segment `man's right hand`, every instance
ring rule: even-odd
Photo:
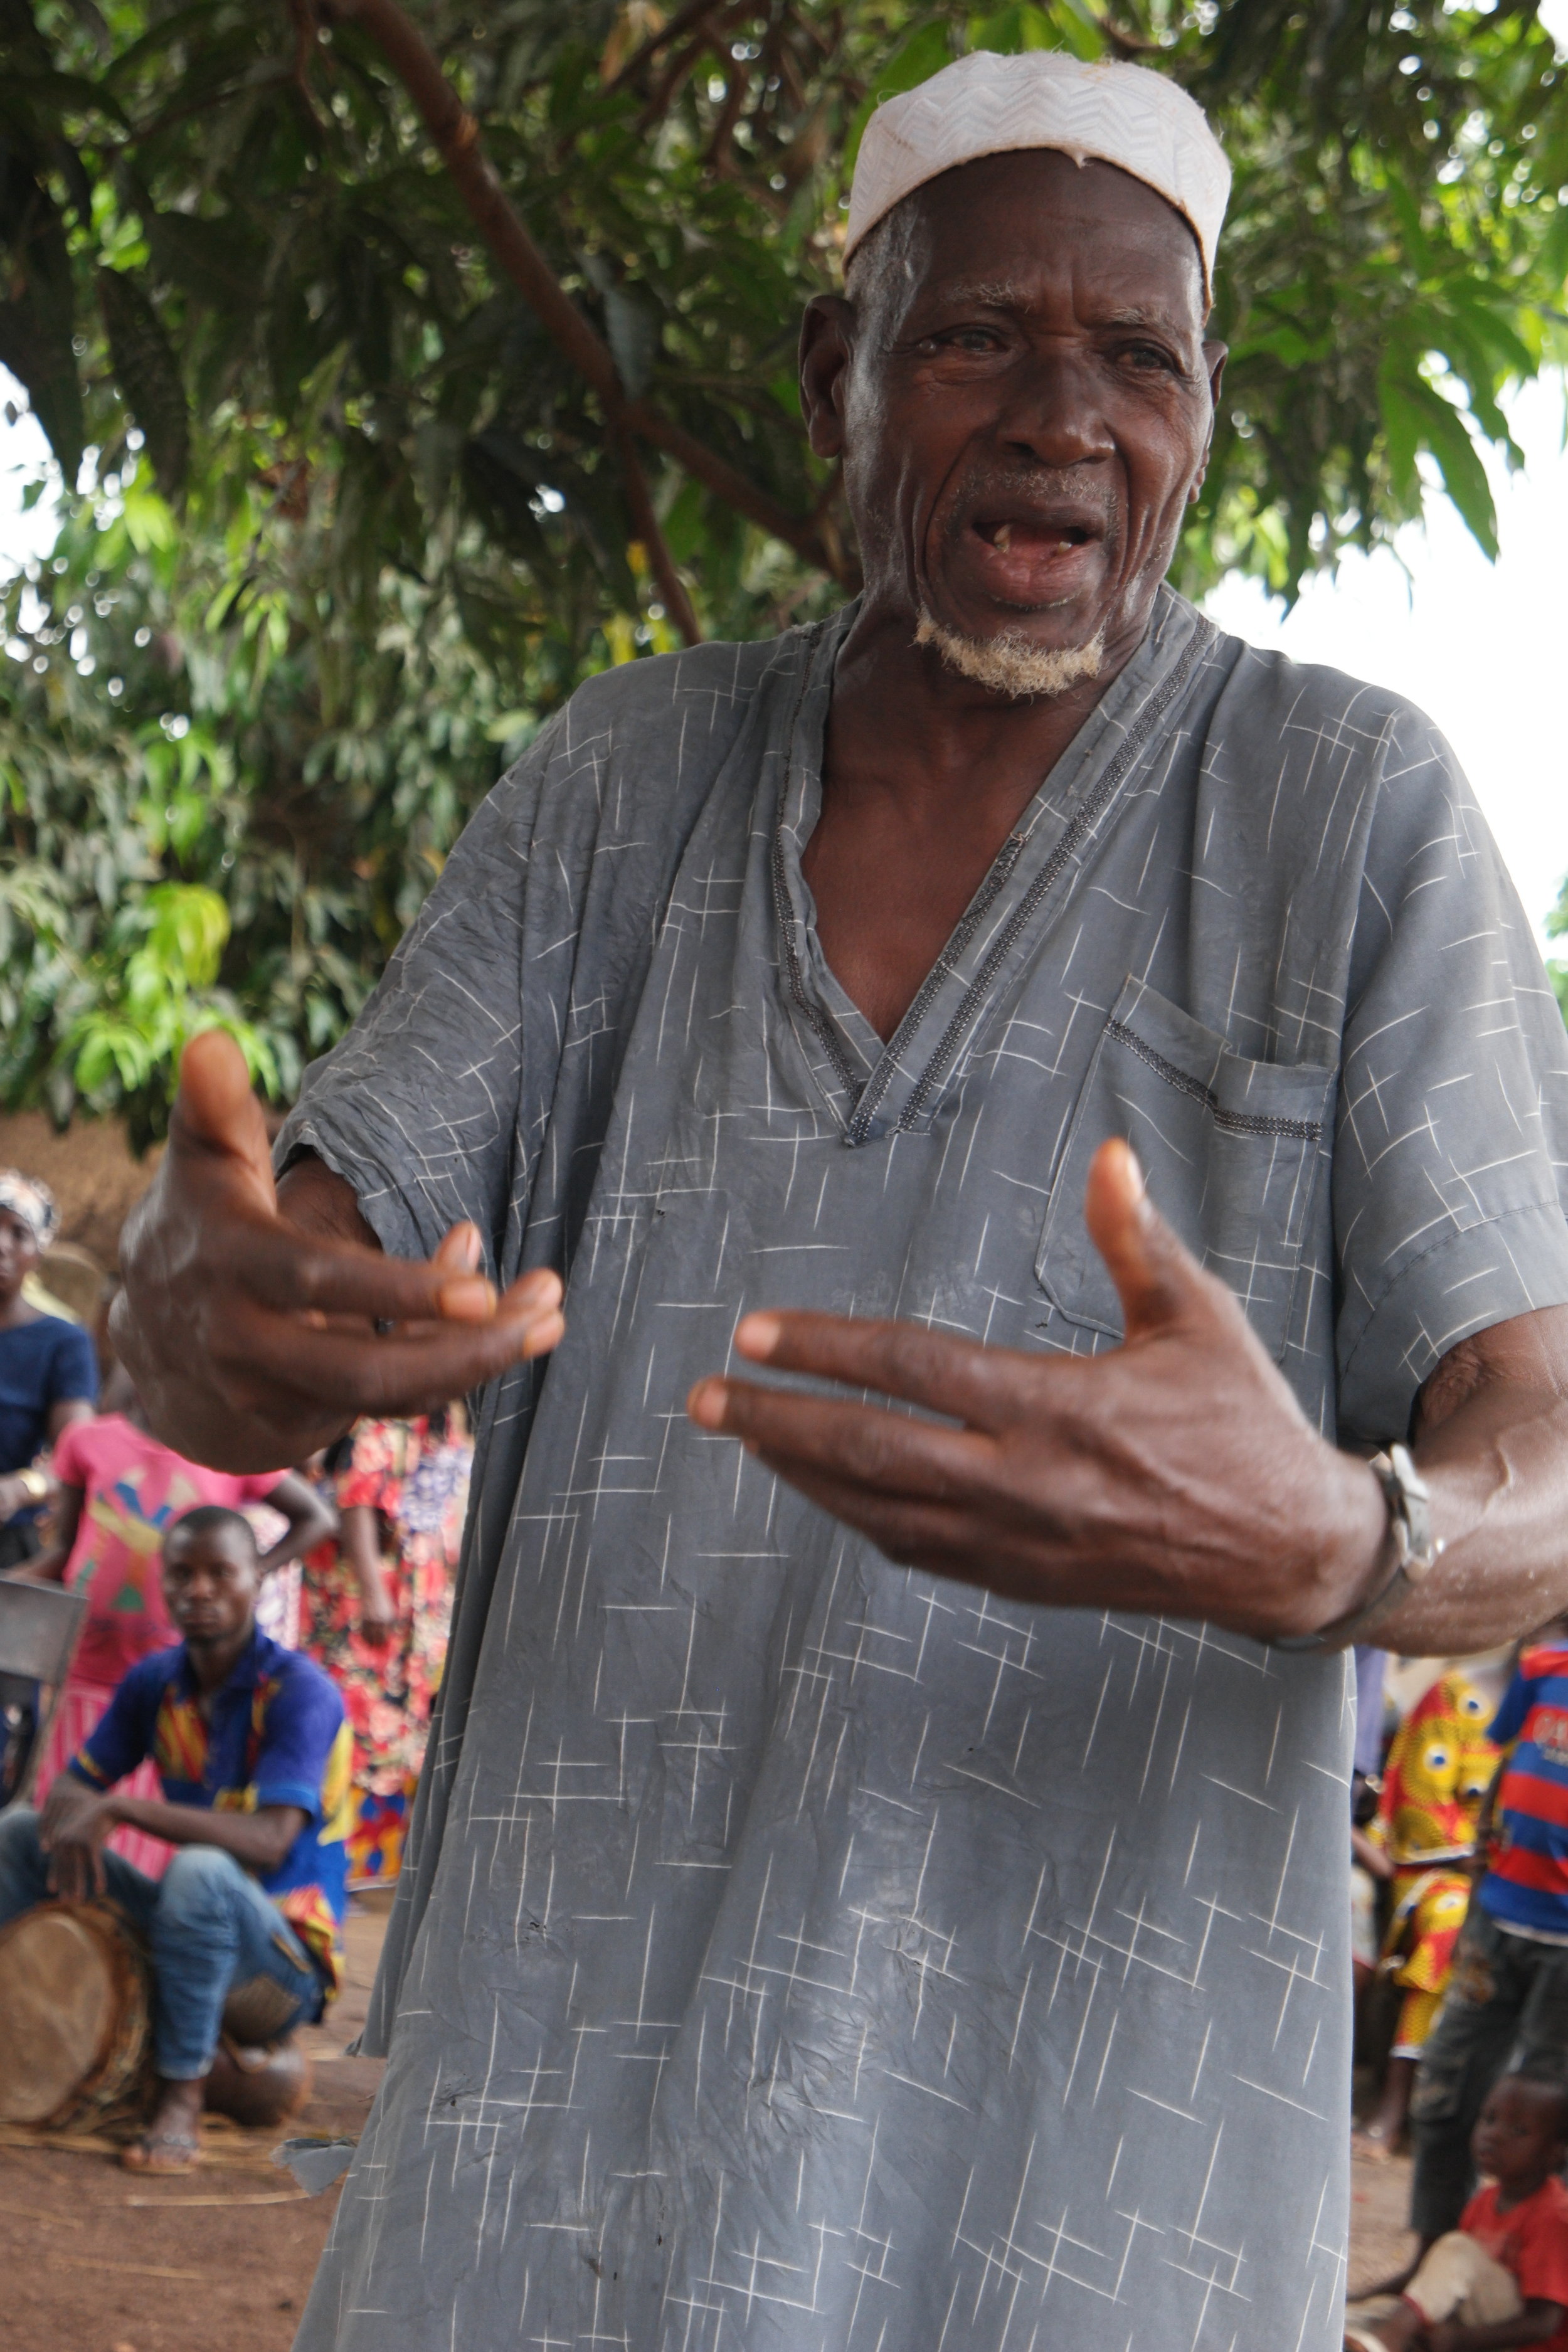
[[[560,1278],[542,1268],[524,1276],[500,1297],[478,1268],[480,1239],[471,1223],[453,1227],[426,1263],[387,1257],[360,1213],[352,1187],[315,1159],[301,1162],[275,1188],[264,1121],[239,1049],[224,1032],[207,1031],[186,1046],[165,1158],[153,1185],[128,1224],[122,1255],[125,1286],[111,1316],[110,1333],[156,1433],[192,1459],[231,1471],[261,1471],[300,1463],[359,1419],[435,1411],[521,1360],[553,1349],[564,1331]]]
[[[103,1844],[116,1824],[107,1797],[63,1771],[56,1778],[40,1814],[38,1831],[40,1843],[48,1858],[47,1883],[52,1893],[66,1901],[85,1901],[106,1892],[106,1874],[102,1857]]]

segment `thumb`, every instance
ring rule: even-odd
[[[1126,1339],[1130,1341],[1177,1322],[1205,1298],[1208,1284],[1199,1265],[1149,1201],[1138,1160],[1127,1143],[1118,1139],[1101,1144],[1091,1161],[1086,1189],[1085,1213],[1089,1233],[1112,1276],[1123,1308]]]
[[[171,1146],[228,1160],[242,1187],[267,1213],[275,1213],[276,1195],[266,1126],[243,1054],[232,1037],[216,1028],[200,1033],[186,1045],[181,1059],[179,1089],[171,1122]]]

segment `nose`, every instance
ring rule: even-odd
[[[1115,443],[1105,418],[1093,372],[1085,356],[1070,349],[1047,348],[1032,351],[1017,371],[997,424],[998,437],[1009,453],[1027,459],[1036,465],[1057,470],[1105,462],[1115,455]]]

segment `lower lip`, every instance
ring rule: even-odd
[[[966,537],[986,591],[1001,601],[1022,606],[1040,606],[1066,602],[1081,590],[1100,563],[1104,541],[1093,538],[1079,542],[1015,532],[1007,547],[999,547],[973,530]]]

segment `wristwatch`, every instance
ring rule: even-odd
[[[29,1501],[36,1504],[46,1500],[48,1491],[48,1480],[43,1473],[33,1467],[27,1467],[16,1474]]]
[[[1406,1447],[1396,1443],[1373,1457],[1369,1465],[1384,1490],[1389,1511],[1388,1545],[1393,1551],[1393,1569],[1370,1601],[1310,1635],[1276,1638],[1270,1646],[1289,1652],[1348,1646],[1373,1622],[1396,1606],[1428,1573],[1444,1550],[1444,1541],[1433,1534],[1430,1489],[1420,1475]]]

